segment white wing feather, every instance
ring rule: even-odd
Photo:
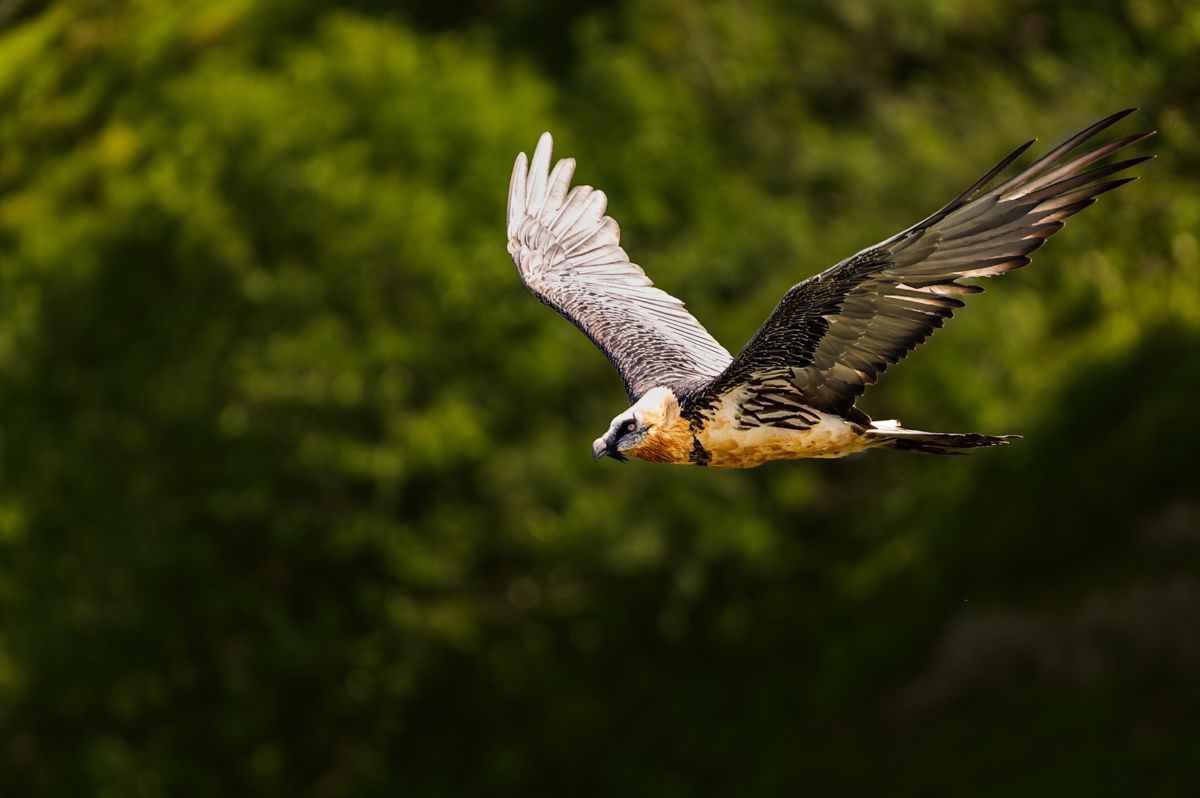
[[[731,356],[675,298],[657,288],[621,247],[618,222],[606,215],[607,199],[603,192],[586,185],[569,188],[576,167],[573,158],[562,159],[550,170],[552,137],[543,133],[530,163],[523,152],[517,157],[510,182],[507,219],[508,249],[524,282],[539,299],[566,317],[603,350],[620,374],[633,401],[655,386],[675,387],[713,379],[731,362]]]

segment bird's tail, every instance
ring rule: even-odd
[[[993,436],[975,433],[946,433],[928,432],[901,428],[898,421],[875,421],[863,434],[876,445],[897,450],[918,452],[930,454],[951,455],[963,454],[966,450],[1007,444],[1010,440],[1021,437],[1013,435]]]

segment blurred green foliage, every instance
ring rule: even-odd
[[[1183,0],[816,2],[646,0],[561,6],[524,1],[323,4],[312,0],[81,0],[0,5],[0,545],[0,794],[16,796],[877,795],[1185,795],[1200,769],[1200,575],[1200,438],[1194,415],[1200,388],[1200,6]],[[1026,434],[1008,449],[949,459],[884,454],[732,472],[591,462],[588,444],[625,402],[617,377],[586,339],[523,292],[504,250],[503,213],[511,159],[547,128],[580,163],[579,178],[608,190],[629,253],[735,351],[792,283],[922,218],[1032,134],[1049,143],[1127,104],[1144,108],[1120,129],[1159,128],[1140,181],[1101,200],[1040,252],[1033,268],[999,281],[864,400],[868,412],[923,428]]]

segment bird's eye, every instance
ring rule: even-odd
[[[623,434],[632,433],[636,428],[636,424],[635,420],[631,419],[623,423],[621,430]]]

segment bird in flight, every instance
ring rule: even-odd
[[[1136,178],[1114,176],[1151,156],[1092,166],[1155,131],[1131,134],[1076,153],[1080,146],[1133,111],[1128,108],[1091,125],[997,185],[990,184],[1034,142],[1020,146],[957,198],[915,225],[793,286],[742,351],[733,358],[674,297],[657,288],[619,245],[619,224],[606,214],[605,193],[586,185],[569,187],[576,164],[570,157],[551,164],[552,137],[544,132],[530,162],[522,152],[516,159],[509,188],[507,218],[508,249],[526,286],[540,300],[567,318],[606,354],[624,382],[631,403],[593,444],[594,457],[727,467],[755,467],[771,460],[839,457],[877,447],[945,455],[1005,443],[1014,436],[927,432],[904,428],[896,420],[874,421],[854,404],[858,397],[964,304],[961,297],[984,289],[959,280],[997,275],[1028,265],[1031,254],[1071,216],[1094,202],[1098,196]]]

